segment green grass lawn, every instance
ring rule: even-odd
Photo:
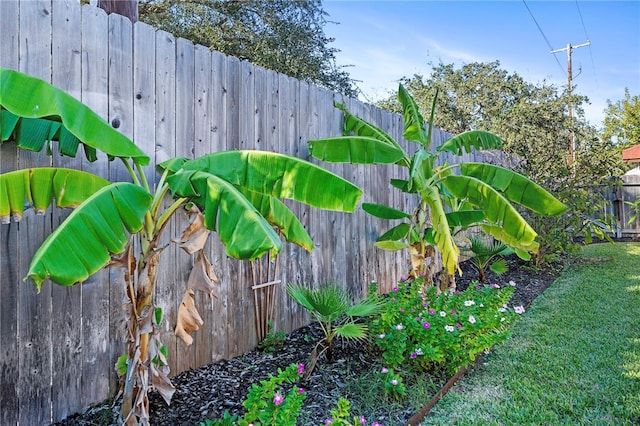
[[[627,425],[640,424],[640,243],[619,243],[586,246],[583,256],[584,262],[570,268],[542,295],[536,299],[530,308],[512,329],[512,338],[497,346],[440,401],[422,425]]]

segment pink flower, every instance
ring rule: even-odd
[[[396,287],[394,287],[393,290],[393,292],[398,292],[398,288]]]
[[[360,424],[362,425],[366,425],[366,418],[364,416],[360,416],[359,419]]]
[[[458,323],[457,322],[456,326],[458,329],[462,328],[462,324]]]
[[[326,419],[325,422],[325,426],[329,425],[334,423],[332,419]]]
[[[391,379],[391,383],[393,386],[397,386],[398,384],[398,380],[394,379],[392,381]]]
[[[415,359],[417,356],[418,355],[414,352],[413,351],[410,355],[411,360],[412,359]]]
[[[429,314],[431,315],[435,315],[437,313],[433,310],[429,310]]]
[[[393,304],[394,303],[396,302],[396,298],[393,298],[391,299]]]
[[[511,286],[515,287],[516,286],[516,282],[512,280],[510,280],[508,284]]]
[[[456,311],[454,310],[449,311],[452,313],[450,314],[456,315]]]
[[[388,369],[384,367],[381,369],[381,373],[384,374],[388,373]]]
[[[371,426],[382,426],[382,424],[378,422],[373,422]]]
[[[405,309],[404,308],[400,308],[400,312],[403,313],[405,312]]]
[[[427,329],[430,328],[430,323],[428,322],[424,322],[423,324],[423,328]]]
[[[304,388],[298,388],[298,393],[301,394],[305,392]]]
[[[305,365],[303,363],[299,363],[298,366],[297,374],[300,375],[302,375],[304,373]]]
[[[282,395],[278,393],[274,394],[273,403],[277,406],[281,405],[284,401],[284,399]]]

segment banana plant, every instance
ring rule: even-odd
[[[567,207],[544,189],[526,177],[500,166],[474,162],[452,164],[437,162],[441,154],[448,153],[460,156],[473,150],[499,149],[503,141],[496,135],[483,131],[469,131],[453,137],[432,151],[432,135],[436,95],[434,99],[427,129],[415,100],[401,84],[397,95],[403,109],[404,127],[403,138],[417,145],[415,152],[411,157],[390,135],[374,125],[350,113],[344,105],[337,103],[336,107],[343,111],[343,136],[308,141],[311,156],[323,161],[362,164],[390,164],[405,168],[407,172],[406,179],[391,179],[390,185],[406,193],[416,194],[420,203],[413,212],[407,213],[381,204],[363,203],[362,207],[368,213],[379,218],[404,221],[390,229],[378,238],[376,245],[387,250],[409,249],[412,267],[411,276],[425,275],[425,282],[432,283],[436,268],[434,260],[439,253],[447,276],[446,287],[455,288],[454,274],[459,268],[459,248],[454,237],[460,231],[472,226],[480,225],[485,233],[523,252],[535,252],[538,247],[535,231],[518,212],[514,203],[540,214],[557,215],[565,211]]]
[[[179,310],[175,332],[187,345],[192,342],[191,333],[202,325],[202,320],[194,305],[194,290],[199,289],[212,295],[217,278],[202,249],[211,231],[216,231],[229,256],[240,259],[256,259],[268,253],[277,253],[282,247],[281,237],[311,252],[313,241],[293,212],[280,199],[289,199],[322,209],[351,212],[355,210],[362,191],[346,180],[318,166],[296,158],[270,152],[250,151],[215,152],[195,159],[175,158],[158,165],[159,180],[153,192],[142,169],[150,160],[133,142],[115,130],[89,108],[64,92],[43,81],[15,71],[0,68],[0,133],[2,142],[15,142],[18,148],[53,153],[56,140],[59,154],[75,157],[81,146],[88,161],[96,161],[98,151],[122,162],[130,174],[131,182],[112,182],[87,172],[64,168],[32,168],[0,174],[0,218],[3,223],[22,218],[25,204],[43,214],[54,199],[56,207],[75,209],[45,240],[33,256],[25,279],[32,279],[38,291],[46,279],[64,286],[76,285],[106,266],[124,267],[123,289],[126,295],[127,353],[116,365],[124,374],[124,395],[120,414],[123,425],[149,424],[147,392],[154,387],[169,404],[174,391],[170,380],[165,348],[159,340],[157,333],[163,314],[153,301],[157,269],[162,259],[161,236],[172,216],[187,209],[192,220],[177,243],[196,258]]]

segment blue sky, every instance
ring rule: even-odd
[[[640,95],[640,1],[489,1],[367,1],[325,0],[322,7],[329,14],[328,20],[340,23],[325,25],[325,34],[336,39],[331,46],[341,50],[336,56],[339,65],[352,65],[347,70],[370,101],[374,101],[396,91],[399,78],[419,73],[427,77],[430,70],[429,63],[453,63],[459,66],[465,63],[500,61],[501,68],[518,74],[531,83],[538,83],[544,80],[561,87],[567,86],[567,51],[551,54],[551,49],[560,49],[585,43],[589,39],[591,46],[572,49],[573,78],[574,92],[589,97],[591,105],[585,105],[585,115],[592,124],[598,126],[602,124],[607,99],[615,101],[623,99],[625,87],[634,95]]]

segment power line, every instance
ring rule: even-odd
[[[586,28],[580,8],[577,0],[575,2],[579,15],[586,38],[589,42],[590,38],[587,32]],[[598,85],[598,81],[594,62],[593,57],[591,46],[589,44],[589,50],[592,67],[596,84],[597,85]]]
[[[525,0],[523,0],[523,2],[525,6],[536,25],[547,44],[549,48],[549,50],[553,50],[553,48],[550,43],[539,24],[538,23],[533,14],[529,8]],[[566,73],[563,67],[560,63],[555,54],[554,57],[559,67],[565,75],[566,77]]]

